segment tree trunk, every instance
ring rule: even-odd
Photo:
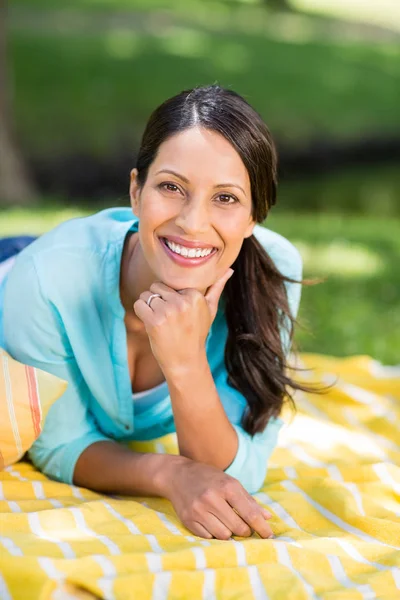
[[[6,0],[0,0],[0,204],[12,205],[16,204],[23,205],[32,204],[36,198],[35,190],[29,176],[28,171],[14,133],[12,121],[12,93],[7,70],[6,39],[6,17],[7,11]]]

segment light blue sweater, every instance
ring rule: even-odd
[[[89,217],[68,221],[36,240],[19,255],[14,266],[0,288],[0,344],[16,359],[54,374],[68,381],[68,389],[50,410],[42,433],[31,449],[30,456],[34,464],[49,477],[72,484],[75,465],[79,456],[89,445],[102,440],[148,440],[175,431],[174,417],[169,394],[141,414],[135,414],[127,357],[127,341],[123,309],[119,293],[120,264],[125,236],[129,230],[138,231],[138,220],[128,207],[106,210]],[[257,492],[265,479],[268,459],[277,442],[278,433],[283,423],[280,418],[272,419],[264,431],[252,437],[242,429],[240,422],[246,403],[245,397],[228,384],[224,358],[227,328],[220,301],[219,310],[208,335],[206,346],[207,357],[222,404],[238,435],[238,451],[226,473],[238,479],[250,493]],[[277,233],[257,225],[253,232],[282,273],[295,279],[301,279],[302,263],[298,252],[291,243]],[[301,285],[287,284],[291,313],[296,316],[299,307]],[[287,333],[283,330],[282,337],[288,352]]]

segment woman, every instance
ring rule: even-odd
[[[284,371],[300,294],[301,260],[295,248],[286,239],[260,226],[276,199],[277,155],[269,131],[258,114],[238,94],[215,85],[182,92],[155,109],[148,122],[130,184],[131,209],[121,207],[65,223],[30,244],[18,256],[1,289],[0,304],[3,308],[0,343],[18,360],[41,368],[69,381],[68,390],[50,411],[42,434],[29,453],[34,464],[51,478],[104,492],[133,495],[157,495],[169,498],[182,522],[196,535],[207,538],[229,539],[232,535],[249,536],[253,530],[265,538],[273,536],[268,520],[271,515],[251,497],[264,482],[268,461],[283,422],[279,417],[287,387],[300,388]],[[132,452],[122,442],[156,438],[175,430],[178,437],[179,456]]]

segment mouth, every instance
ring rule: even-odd
[[[177,244],[166,238],[161,237],[160,239],[161,244],[168,256],[178,264],[182,266],[186,266],[188,267],[201,265],[208,261],[218,252],[218,248],[189,248]]]

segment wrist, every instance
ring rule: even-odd
[[[209,366],[206,351],[204,350],[186,360],[186,361],[179,364],[166,366],[162,367],[163,372],[167,382],[170,383],[176,380],[192,378],[199,374],[203,375],[205,371],[209,370]]]
[[[174,455],[167,454],[159,456],[163,458],[160,462],[159,468],[155,476],[155,484],[158,490],[159,496],[170,499],[172,490],[176,483],[175,472],[190,460],[190,459],[180,455]]]

